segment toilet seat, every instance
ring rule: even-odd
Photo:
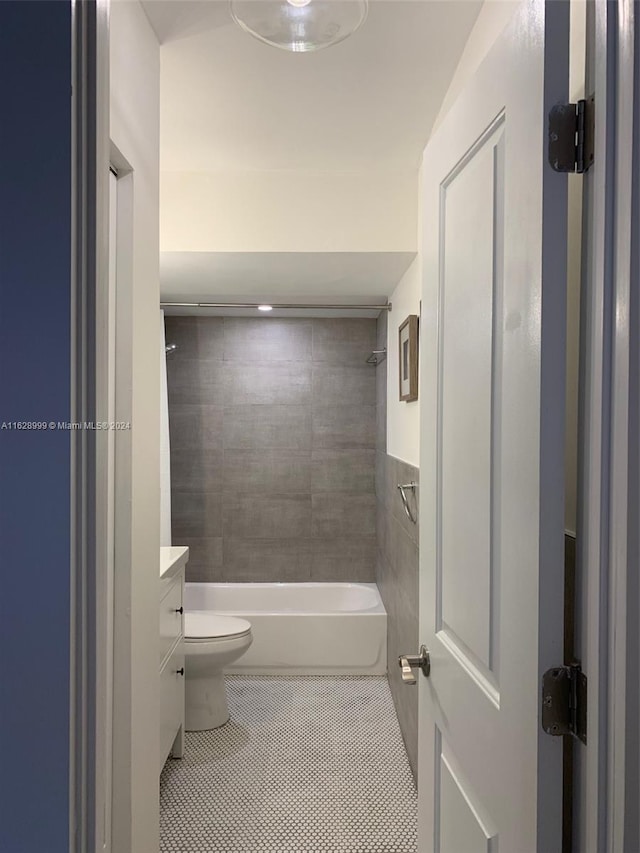
[[[202,643],[247,636],[251,631],[251,625],[247,620],[237,617],[225,616],[209,612],[185,612],[185,641],[191,643]]]

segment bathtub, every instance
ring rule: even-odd
[[[386,673],[386,613],[376,585],[372,583],[187,583],[185,587],[185,609],[189,611],[209,611],[246,618],[251,622],[254,642],[244,656],[226,672],[234,674],[311,675],[382,675]]]

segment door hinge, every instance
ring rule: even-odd
[[[592,96],[574,103],[559,104],[551,108],[549,115],[549,137],[548,150],[549,162],[554,170],[563,173],[585,173],[594,162],[594,122],[595,100]]]
[[[544,672],[542,687],[542,727],[545,732],[553,736],[573,735],[586,745],[587,739],[587,677],[582,671],[579,663],[552,668]]]

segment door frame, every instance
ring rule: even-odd
[[[107,525],[106,431],[84,430],[74,433],[74,546],[72,620],[72,697],[76,712],[71,724],[71,829],[74,840],[70,853],[136,853],[142,837],[151,839],[158,834],[157,789],[141,783],[149,766],[140,729],[141,707],[153,706],[157,674],[133,647],[145,633],[138,628],[140,567],[134,574],[133,565],[139,554],[132,510],[144,502],[134,494],[134,463],[133,428],[116,429],[114,445],[113,526]],[[109,403],[108,360],[109,205],[108,176],[112,166],[118,175],[116,289],[115,420],[133,425],[134,347],[135,326],[140,314],[134,315],[136,232],[135,160],[126,150],[121,152],[111,139],[110,44],[111,0],[74,0],[74,134],[76,140],[74,198],[77,209],[73,254],[75,266],[73,325],[76,336],[72,344],[75,369],[73,421],[105,421]],[[114,549],[113,616],[109,614],[110,592],[104,573],[111,536]],[[145,580],[157,577],[157,562],[148,562]],[[113,638],[113,669],[109,673],[109,639]],[[111,710],[112,739],[104,735]],[[152,853],[158,845],[150,840],[147,850]],[[157,621],[157,605],[148,602]]]
[[[108,0],[72,1],[72,158],[71,323],[71,422],[81,424],[96,424],[103,409],[100,391],[100,345],[99,340],[100,300],[108,282],[108,129],[109,125],[108,66]],[[105,647],[104,599],[100,572],[105,541],[101,521],[98,430],[90,428],[71,429],[71,540],[70,701],[70,744],[69,767],[70,789],[69,823],[70,853],[103,849],[98,840],[103,837],[105,790],[105,741],[100,710],[107,687],[101,660]]]
[[[587,10],[586,94],[596,93],[594,167],[584,176],[583,238],[583,287],[581,324],[578,525],[579,626],[576,649],[588,678],[588,746],[577,750],[576,850],[601,853],[638,850],[638,827],[628,825],[631,809],[629,786],[638,771],[638,731],[628,725],[637,718],[638,645],[637,626],[640,615],[637,580],[637,548],[638,508],[631,499],[638,496],[638,346],[630,332],[638,326],[638,165],[632,158],[634,139],[638,143],[640,86],[637,79],[639,39],[638,6],[631,0],[589,0]]]
[[[631,519],[629,495],[638,495],[639,390],[629,358],[638,368],[638,347],[630,332],[638,322],[638,246],[631,236],[638,231],[638,163],[634,163],[635,183],[620,166],[638,141],[640,89],[637,79],[640,15],[632,0],[588,0],[587,92],[597,91],[595,167],[585,177],[583,307],[581,343],[580,461],[578,567],[583,580],[579,607],[582,640],[577,646],[589,678],[589,744],[578,763],[576,825],[584,851],[618,851],[620,842],[633,844],[625,816],[630,780],[638,766],[638,733],[624,724],[637,708],[638,655],[628,633],[640,619],[637,583],[632,582],[638,559],[637,535],[631,538],[637,517]],[[84,365],[95,364],[95,283],[108,276],[108,213],[105,188],[109,163],[109,65],[107,0],[73,3],[74,119],[74,153],[73,329],[72,349],[74,394],[72,417],[74,421],[97,420]],[[95,583],[95,449],[80,433],[73,435],[72,562],[71,686],[70,823],[71,851],[96,850],[103,805],[98,785],[99,759],[96,749],[95,706],[107,685],[93,678],[98,650],[105,648],[96,621],[101,606]],[[629,631],[611,630],[620,623]]]
[[[113,663],[110,682],[104,686],[112,694],[112,752],[108,758],[111,762],[111,823],[109,830],[111,845],[105,852],[132,850],[131,830],[134,819],[132,801],[132,681],[134,670],[131,643],[131,586],[133,573],[131,492],[132,488],[132,449],[131,430],[116,430],[113,451],[115,473],[113,485],[113,552],[114,564],[112,614]],[[110,140],[110,167],[117,175],[115,286],[115,314],[112,318],[115,327],[116,349],[112,355],[115,387],[115,421],[132,424],[133,419],[133,400],[131,392],[133,372],[133,335],[132,316],[134,223],[133,216],[134,174],[130,164]]]

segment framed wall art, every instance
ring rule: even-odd
[[[399,400],[407,402],[418,400],[418,315],[409,315],[399,328]]]

